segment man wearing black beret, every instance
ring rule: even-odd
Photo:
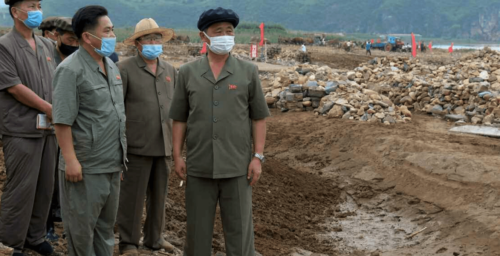
[[[260,177],[266,133],[266,118],[269,114],[260,83],[257,67],[251,63],[234,58],[230,53],[234,45],[234,30],[239,21],[238,15],[231,10],[221,8],[206,10],[200,17],[198,23],[200,37],[209,47],[208,53],[201,59],[185,65],[180,68],[170,113],[173,124],[173,152],[176,172],[186,183],[187,235],[184,256],[210,256],[214,221],[217,203],[220,205],[227,256],[255,256],[252,214],[252,186],[256,184]],[[185,139],[187,147],[187,158],[185,163],[181,155],[182,149]]]

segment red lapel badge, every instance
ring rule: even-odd
[[[166,76],[166,80],[167,82],[171,82],[171,80],[170,76]]]
[[[121,80],[121,78],[118,74],[116,77],[117,80]]]
[[[236,90],[237,88],[237,86],[235,85],[229,85],[229,90]]]
[[[50,63],[51,59],[50,57],[49,57],[47,57],[47,61],[49,61]]]

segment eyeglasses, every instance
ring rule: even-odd
[[[145,36],[138,39],[139,41],[146,42],[150,42],[161,43],[162,39],[162,36],[160,35],[147,35],[149,36]]]

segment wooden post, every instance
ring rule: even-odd
[[[265,54],[264,52],[265,59],[265,63],[267,63],[267,42],[265,42],[265,46],[264,48]]]

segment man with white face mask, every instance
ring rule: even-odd
[[[120,237],[120,254],[130,256],[138,256],[138,248],[141,236],[141,227],[145,197],[147,202],[146,211],[147,215],[143,230],[144,237],[143,242],[144,246],[156,250],[164,249],[170,252],[175,248],[164,239],[162,234],[165,224],[165,206],[170,170],[172,150],[172,123],[168,115],[174,91],[174,85],[177,75],[175,68],[159,57],[163,51],[162,44],[170,40],[174,34],[172,29],[160,28],[153,19],[143,19],[136,25],[135,33],[123,42],[128,45],[135,45],[138,51],[137,56],[129,58],[118,63],[123,83],[124,99],[127,119],[126,126],[127,144],[128,171],[124,173],[120,193],[120,200],[117,221]]]
[[[61,205],[64,228],[67,234],[68,256],[112,256],[114,249],[114,226],[118,207],[120,183],[120,174],[124,168],[126,159],[125,118],[122,83],[118,68],[108,57],[114,52],[116,39],[111,21],[105,8],[101,6],[87,6],[78,10],[72,20],[72,28],[80,43],[80,49],[69,56],[58,66],[53,82],[54,94],[54,121],[56,134],[61,150],[59,162],[59,176],[61,191]]]
[[[182,66],[180,70],[170,113],[170,117],[174,120],[173,127],[173,152],[176,173],[186,182],[187,238],[184,256],[210,256],[214,221],[217,204],[220,204],[227,256],[255,256],[252,214],[252,187],[260,179],[266,132],[266,123],[265,118],[269,116],[269,112],[260,83],[257,67],[251,63],[234,58],[230,53],[234,45],[234,30],[239,22],[239,16],[231,10],[218,8],[205,11],[199,18],[198,24],[201,40],[209,45],[209,53],[199,60]],[[187,147],[187,158],[185,163],[181,154],[185,139]]]
[[[5,0],[5,4],[9,6],[9,10],[14,22],[13,30],[0,38],[0,133],[2,137],[3,147],[7,177],[1,200],[0,217],[0,242],[14,248],[14,255],[21,256],[23,248],[30,248],[44,255],[50,254],[53,250],[50,244],[44,240],[46,232],[46,223],[49,211],[53,188],[57,148],[57,142],[52,129],[37,129],[37,117],[41,114],[45,114],[48,119],[52,120],[52,88],[51,84],[55,69],[53,43],[47,39],[35,35],[32,30],[39,26],[42,21],[41,1],[35,0]]]

